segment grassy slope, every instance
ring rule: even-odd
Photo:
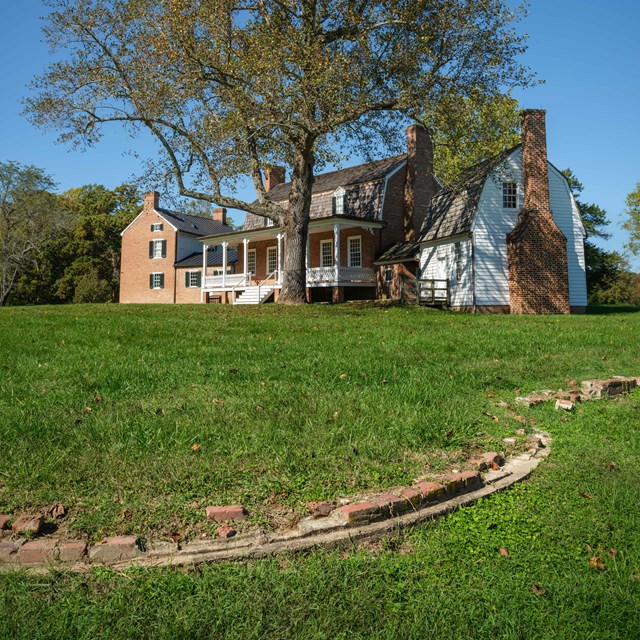
[[[200,530],[203,511],[196,505],[244,502],[253,515],[253,524],[276,526],[305,500],[326,498],[407,482],[425,471],[425,461],[435,469],[444,462],[434,451],[455,456],[473,441],[491,448],[517,424],[493,421],[482,412],[495,413],[494,401],[513,399],[516,386],[525,391],[565,385],[565,379],[638,373],[640,314],[629,313],[580,317],[489,317],[436,313],[421,309],[312,306],[300,309],[271,306],[254,309],[220,307],[78,306],[0,310],[2,385],[0,392],[0,511],[18,511],[60,500],[71,509],[71,531],[97,538],[116,531],[151,535]]]
[[[640,391],[621,403],[594,401],[564,421],[550,408],[535,408],[526,412],[554,434],[554,452],[528,482],[377,547],[344,553],[315,552],[302,556],[184,570],[130,571],[125,576],[98,569],[89,576],[4,576],[0,597],[0,638],[48,638],[306,638],[519,639],[637,639],[640,635],[640,513],[636,504],[640,491],[640,442],[639,436]],[[589,558],[595,554],[604,560],[603,571],[589,567]],[[506,546],[511,556],[502,558],[497,548]],[[543,596],[532,593],[533,584],[544,590]]]

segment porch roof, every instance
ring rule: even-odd
[[[241,244],[244,239],[251,240],[258,240],[274,238],[280,233],[282,233],[282,227],[278,226],[271,226],[252,230],[240,230],[229,233],[199,237],[198,241],[208,245],[226,242],[232,245]],[[315,218],[309,222],[309,232],[316,231],[327,228],[331,228],[335,225],[345,228],[361,227],[372,229],[380,229],[386,227],[386,222],[367,219],[351,216],[336,215],[322,218]]]

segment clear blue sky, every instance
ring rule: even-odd
[[[593,0],[533,0],[529,16],[519,27],[530,35],[529,48],[524,60],[547,84],[516,94],[523,107],[547,109],[549,159],[559,168],[571,167],[585,186],[583,200],[597,203],[609,212],[613,237],[606,247],[620,249],[626,238],[620,227],[626,196],[640,179],[640,40],[637,35],[640,22],[640,3],[636,0],[612,0],[606,3]],[[0,161],[13,160],[42,167],[54,177],[62,190],[94,182],[114,188],[140,171],[138,160],[125,153],[133,147],[142,158],[155,152],[155,146],[142,139],[132,143],[116,125],[98,146],[86,152],[72,151],[55,143],[56,134],[36,130],[20,115],[22,98],[32,77],[43,70],[50,60],[48,48],[42,42],[40,17],[47,11],[39,0],[3,1],[0,10],[2,29],[0,40],[0,76],[3,82],[0,97]],[[640,260],[634,260],[634,267],[640,271]]]

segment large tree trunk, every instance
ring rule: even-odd
[[[308,137],[295,153],[294,157],[289,206],[284,215],[284,257],[282,286],[279,302],[287,304],[303,304],[306,300],[306,270],[305,263],[306,247],[311,200],[311,191],[313,180],[313,140]]]

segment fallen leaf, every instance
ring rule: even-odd
[[[500,555],[504,557],[509,557],[510,554],[509,553],[507,549],[503,547],[502,546],[499,550]]]
[[[617,466],[615,462],[612,461],[607,463],[604,466],[609,469],[612,470],[616,469]]]
[[[102,402],[102,398],[101,396],[97,394],[94,398],[94,402],[97,403]]]
[[[582,495],[580,496],[587,499],[591,499],[593,498],[590,494],[586,492],[583,492],[579,495]]]
[[[514,418],[516,422],[520,423],[521,422],[525,421],[525,419],[524,417],[520,415],[516,415]]]
[[[483,412],[483,416],[484,415],[490,418],[495,422],[499,422],[499,418],[496,416],[487,412]]]
[[[221,407],[223,407],[225,403],[224,404],[224,400],[217,398],[215,398],[211,401],[215,404]]]
[[[539,585],[534,583],[531,587],[531,591],[536,595],[540,596],[545,595],[546,592],[544,588]]]
[[[492,398],[495,397],[495,394],[491,393],[488,393],[487,396],[488,398]]]
[[[195,444],[191,447],[193,451],[199,451],[201,449],[201,445],[197,444]]]
[[[238,369],[236,368],[231,368],[230,370],[229,368],[229,373],[232,374],[236,374],[238,373]]]
[[[613,556],[611,557],[616,557],[618,552],[617,553],[617,549],[613,548],[612,548],[608,550],[609,555]]]
[[[155,413],[156,413],[156,415],[160,416],[165,414],[165,412],[163,408],[158,408]]]
[[[592,551],[592,547],[588,544],[586,544],[586,548],[589,553],[593,552]]]
[[[92,411],[93,410],[89,407],[85,407],[83,411],[86,414],[90,414]]]
[[[344,379],[348,378],[348,374],[347,373],[343,373],[339,375],[340,379]]]
[[[600,570],[604,570],[605,568],[604,564],[601,558],[597,556],[592,556],[589,561],[589,566],[590,566],[595,569]]]
[[[179,542],[182,538],[181,534],[177,532],[173,532],[170,536],[174,543],[175,542]]]

